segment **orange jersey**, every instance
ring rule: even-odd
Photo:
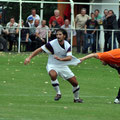
[[[108,64],[115,64],[119,66],[120,66],[120,49],[116,49],[106,52],[101,53],[97,53],[98,57],[98,59],[100,59],[102,61],[106,62]]]

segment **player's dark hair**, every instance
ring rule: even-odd
[[[67,36],[67,31],[65,29],[59,28],[61,29],[57,29],[56,32],[57,34],[58,31],[63,33],[64,36],[65,34],[65,41],[67,39],[68,35]]]

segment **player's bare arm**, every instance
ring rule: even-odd
[[[72,56],[68,56],[64,58],[61,58],[55,55],[54,58],[61,61],[70,61],[72,58]]]
[[[91,53],[93,54],[90,54],[82,58],[78,58],[82,61],[83,61],[90,58],[94,58],[98,59],[98,55],[95,53]]]
[[[24,63],[26,66],[29,62],[30,64],[31,59],[44,50],[41,49],[43,48],[39,48],[35,50],[29,57],[25,59]]]

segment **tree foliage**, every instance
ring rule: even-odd
[[[2,21],[5,25],[8,21],[9,23],[9,21],[11,17],[15,17],[16,22],[20,21],[19,20],[20,12],[20,7],[19,3],[4,2],[0,2],[0,6],[1,6],[3,10],[2,11]],[[31,9],[35,8],[37,12],[37,14],[41,15],[40,14],[40,10],[41,12],[42,8],[40,8],[40,4],[30,3],[23,3],[22,6],[22,18],[25,22],[27,18],[31,13]],[[57,8],[57,4],[44,4],[43,11],[43,15],[44,13],[43,19],[47,20],[47,24],[49,20],[49,18],[54,14],[53,10]],[[57,1],[55,0],[46,0],[49,1]]]

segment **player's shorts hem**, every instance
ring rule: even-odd
[[[64,79],[67,80],[75,76],[68,66],[59,66],[47,65],[46,68],[48,73],[52,70],[56,71],[56,73]]]

